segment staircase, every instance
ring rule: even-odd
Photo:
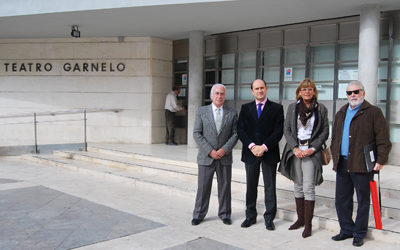
[[[76,171],[83,174],[99,176],[136,186],[140,186],[175,195],[184,195],[192,197],[194,202],[197,186],[197,164],[187,161],[168,159],[145,154],[107,148],[99,146],[89,146],[87,152],[81,151],[55,151],[50,155],[23,155],[24,159],[55,167],[60,167]],[[372,204],[370,214],[370,228],[367,237],[376,240],[396,243],[400,243],[400,190],[381,186],[382,200],[382,218],[383,230],[376,230],[373,215]],[[332,231],[332,235],[338,233],[340,229],[337,219],[334,201],[335,183],[333,175],[324,176],[325,180],[320,186],[316,187],[316,198],[315,213],[313,221],[313,227]],[[278,173],[277,178],[277,195],[278,209],[277,218],[294,221],[296,217],[295,205],[293,191],[293,183]],[[244,166],[232,168],[232,202],[238,204],[243,207],[243,215],[245,207],[246,179]],[[260,185],[258,195],[258,211],[264,211],[263,188]],[[216,179],[214,178],[212,195],[216,198]],[[259,184],[263,183],[261,178]]]

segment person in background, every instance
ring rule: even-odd
[[[184,107],[177,104],[177,96],[179,95],[180,91],[180,90],[179,86],[174,86],[171,92],[166,96],[165,107],[166,132],[166,140],[165,144],[168,145],[177,145],[176,141],[175,140],[175,113],[179,111],[184,110]]]
[[[323,183],[322,172],[322,159],[321,152],[323,145],[328,138],[329,134],[329,129],[328,110],[324,105],[318,102],[318,93],[315,82],[307,77],[299,85],[296,90],[296,102],[289,105],[285,121],[284,132],[286,143],[278,171],[290,179],[294,181],[294,192],[297,216],[296,222],[289,227],[289,230],[294,230],[299,228],[305,226],[302,236],[305,238],[311,236],[312,226],[312,220],[314,212],[315,200],[315,186]]]
[[[232,108],[224,106],[226,91],[225,86],[221,84],[214,84],[210,93],[212,104],[198,108],[196,115],[193,133],[193,137],[199,147],[197,158],[198,168],[198,186],[194,210],[193,213],[192,225],[198,225],[203,221],[208,211],[210,197],[214,173],[216,171],[218,187],[218,197],[219,203],[218,216],[224,224],[231,225],[231,187],[232,165],[232,149],[236,144],[238,139],[237,132],[237,112]]]
[[[363,84],[359,81],[353,81],[348,84],[346,94],[347,94],[348,104],[344,105],[336,114],[332,132],[332,137],[331,148],[333,164],[333,169],[336,173],[335,205],[340,226],[340,233],[332,237],[333,241],[341,241],[353,237],[353,246],[362,246],[368,229],[368,225],[370,205],[370,188],[369,183],[373,175],[373,171],[368,172],[366,166],[363,149],[368,144],[375,143],[377,150],[375,157],[376,161],[374,170],[379,172],[387,161],[391,146],[388,124],[383,115],[381,109],[364,100],[365,92]],[[354,189],[356,193],[358,205],[355,222],[352,217],[353,211],[353,199]]]
[[[260,172],[260,166],[261,164],[264,184],[264,200],[266,208],[264,215],[265,224],[267,230],[275,230],[275,226],[273,222],[277,212],[276,189],[276,172],[277,164],[280,160],[279,143],[283,135],[284,114],[282,105],[271,101],[267,97],[267,85],[265,81],[260,79],[255,79],[251,85],[251,92],[256,100],[242,105],[238,122],[238,136],[242,143],[242,155],[241,160],[245,163],[247,188],[246,193],[246,218],[240,226],[246,228],[256,223],[257,212],[256,208],[258,184]]]

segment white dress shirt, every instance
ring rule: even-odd
[[[172,112],[177,112],[183,109],[182,108],[182,107],[177,104],[177,97],[174,91],[171,91],[166,97],[165,105],[165,109],[166,109]]]

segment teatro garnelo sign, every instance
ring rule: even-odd
[[[120,73],[126,71],[126,63],[124,62],[111,60],[103,61],[96,61],[88,60],[90,61],[78,60],[71,61],[65,60],[57,60],[53,61],[5,61],[1,62],[0,67],[1,65],[0,73],[9,75],[18,74],[27,74],[31,75],[38,74],[40,75],[47,74],[55,75],[60,74],[71,74],[94,73]]]

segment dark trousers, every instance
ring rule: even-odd
[[[264,219],[267,221],[273,221],[276,215],[277,210],[276,191],[276,171],[277,165],[269,163],[261,158],[257,158],[257,160],[252,164],[245,164],[246,172],[247,189],[246,194],[246,219],[255,219],[257,216],[257,212],[256,208],[258,184],[260,172],[260,165],[261,165],[263,177],[264,185],[264,199],[266,210],[264,214]]]
[[[175,137],[174,139],[175,133],[175,113],[170,111],[166,109],[165,111],[166,129],[166,143],[171,142],[175,142]]]
[[[221,219],[231,218],[231,187],[232,165],[222,165],[219,160],[214,160],[210,166],[198,165],[198,186],[193,216],[194,219],[204,219],[208,211],[214,173],[215,171],[217,176],[218,190],[218,196],[219,204],[218,217]]]
[[[369,182],[372,177],[372,173],[351,173],[347,172],[348,166],[346,158],[341,157],[339,161],[336,177],[336,183],[335,204],[338,218],[341,230],[341,233],[361,238],[365,238],[368,228],[369,214],[370,206],[370,189]],[[356,218],[354,222],[352,218],[353,212],[353,201],[354,189],[356,193],[358,205]]]

